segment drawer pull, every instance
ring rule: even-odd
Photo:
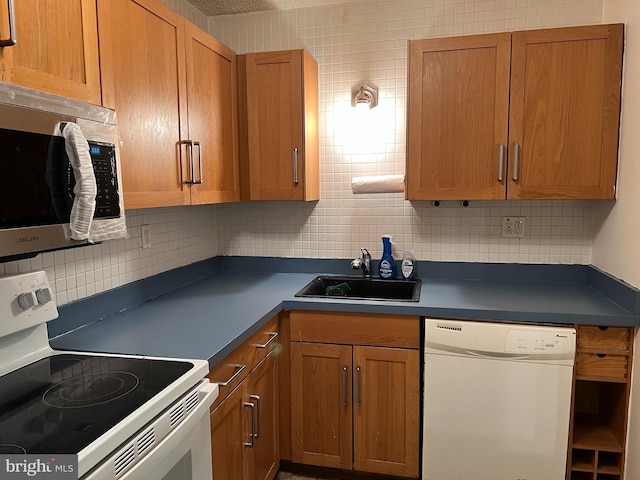
[[[598,358],[604,358],[608,355],[600,353],[598,354],[596,354]]]
[[[227,387],[245,370],[246,366],[241,364],[237,364],[234,366],[236,370],[235,372],[227,381],[223,382],[216,382],[219,387]]]
[[[599,330],[604,331],[608,330],[609,327],[607,326],[599,326],[599,328],[598,326]]]
[[[278,333],[276,332],[267,332],[270,336],[269,340],[266,343],[262,344],[255,344],[256,348],[265,348],[269,346],[278,336]]]

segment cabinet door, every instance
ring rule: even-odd
[[[352,470],[352,401],[351,380],[352,346],[291,342],[291,416],[292,458],[293,462]]]
[[[246,54],[246,108],[248,119],[248,147],[250,190],[250,200],[304,200],[304,192],[302,164],[305,153],[303,138],[302,56],[300,50],[290,51]],[[296,171],[298,183],[295,182]]]
[[[203,182],[191,186],[191,204],[203,204],[236,201],[240,200],[237,136],[237,60],[234,52],[192,24],[186,21],[186,49],[187,71],[189,139],[200,142],[200,147],[194,150],[194,175]],[[191,178],[191,173],[187,172],[187,178]]]
[[[496,34],[414,41],[409,42],[407,163],[406,197],[410,200],[485,199],[505,199],[506,155],[508,127],[510,52],[510,33]],[[505,150],[499,151],[501,143]]]
[[[14,13],[16,44],[9,47],[0,48],[0,67],[2,81],[21,85],[39,90],[100,105],[100,85],[96,12],[95,0],[17,0]],[[6,1],[0,8],[0,38],[5,39],[9,38],[9,14]]]
[[[250,474],[248,478],[252,480],[270,480],[274,478],[279,468],[278,404],[278,387],[277,364],[275,355],[272,351],[251,373],[249,379],[249,401],[255,404],[255,423],[256,435],[254,448],[248,450],[249,456]]]
[[[251,428],[250,423],[252,411],[245,403],[247,403],[246,390],[246,381],[239,386],[221,403],[212,411],[210,418],[212,447],[213,480],[246,479],[247,468],[244,461],[245,453],[248,448],[245,444],[251,443]]]
[[[418,350],[355,346],[354,353],[354,470],[408,477],[418,477],[419,442],[420,380],[419,366],[420,354]]]
[[[103,104],[116,109],[121,142],[120,149],[125,208],[130,209],[189,204],[189,187],[183,183],[181,159],[180,138],[187,138],[186,89],[183,19],[174,11],[155,0],[98,0],[98,18]]]
[[[516,199],[547,198],[614,198],[617,162],[623,30],[622,25],[599,25],[593,26],[517,32],[513,33],[513,45],[510,120],[510,151],[508,197]],[[519,145],[517,162],[515,156],[515,142]]]

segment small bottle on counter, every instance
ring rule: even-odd
[[[414,255],[412,251],[405,251],[402,258],[401,267],[401,273],[404,280],[413,280],[416,274],[415,259]]]
[[[382,237],[383,247],[383,253],[379,265],[379,274],[380,278],[385,279],[392,279],[396,277],[396,265],[393,258],[392,253],[392,244],[390,235],[386,235]]]

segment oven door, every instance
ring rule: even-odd
[[[118,471],[119,464],[123,449],[109,458],[91,472],[81,478],[81,480],[204,480],[212,479],[211,439],[209,417],[209,408],[219,393],[217,385],[207,383],[200,388],[204,393],[204,397],[197,407],[192,410],[182,422],[141,458],[128,470]],[[142,441],[137,438],[136,443]]]

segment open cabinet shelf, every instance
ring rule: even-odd
[[[633,328],[584,327],[578,326],[577,355],[586,358],[585,352],[591,356],[587,360],[576,364],[572,410],[572,428],[567,476],[567,480],[622,480],[624,473],[624,462],[627,416],[629,397],[629,381],[631,370]],[[611,371],[614,375],[603,375],[603,371]]]

